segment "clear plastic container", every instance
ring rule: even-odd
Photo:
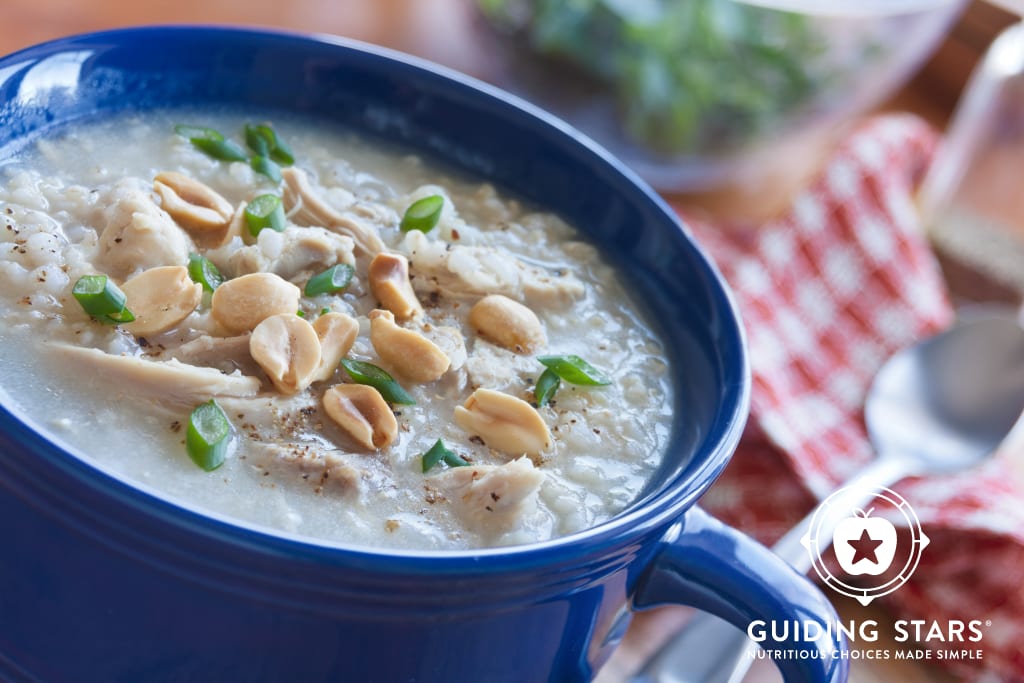
[[[741,182],[756,183],[779,171],[808,140],[822,140],[840,123],[878,103],[895,90],[929,55],[964,4],[963,0],[578,0],[479,0],[482,11],[503,39],[497,41],[504,57],[498,83],[555,113],[590,134],[662,191],[695,191]]]

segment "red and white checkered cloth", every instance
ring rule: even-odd
[[[687,218],[697,238],[710,252],[735,292],[748,335],[753,375],[752,413],[749,428],[728,470],[701,502],[717,516],[770,544],[802,518],[813,506],[874,457],[863,422],[863,402],[871,379],[886,359],[897,350],[949,324],[953,316],[937,264],[924,237],[913,198],[938,138],[923,121],[906,114],[873,118],[853,131],[810,188],[798,195],[786,215],[753,230],[717,229]],[[903,482],[895,488],[913,505],[931,541],[911,581],[883,601],[897,618],[936,620],[991,620],[982,640],[983,660],[948,664],[957,675],[972,681],[1024,681],[1024,483],[1005,454],[968,473]],[[929,647],[959,649],[965,644],[930,642]]]

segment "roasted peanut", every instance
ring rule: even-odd
[[[327,390],[324,395],[322,401],[325,412],[357,443],[369,450],[378,450],[391,444],[397,436],[398,427],[396,418],[387,403],[378,391],[371,386],[356,384],[339,384]]]
[[[487,295],[477,302],[472,308],[469,314],[469,323],[477,332],[489,340],[510,350],[520,353],[532,353],[546,345],[546,338],[541,322],[531,309],[503,295]]]
[[[162,266],[149,269],[130,279],[121,286],[126,296],[126,305],[135,317],[134,321],[123,326],[127,330],[138,337],[142,337],[166,331],[184,320],[199,304],[202,298],[202,286],[190,279],[187,268],[183,266]]]
[[[331,312],[320,316],[313,322],[313,327],[319,338],[321,349],[321,361],[312,381],[322,381],[331,377],[341,361],[347,354],[351,348],[357,336],[359,329],[359,323],[350,316],[340,313]]]
[[[250,331],[265,319],[273,315],[289,313],[293,314],[297,311],[301,292],[297,286],[271,273],[253,273],[226,281],[215,290],[211,302],[211,311],[213,318],[231,334],[239,334]]]
[[[390,311],[377,309],[368,314],[371,324],[370,337],[372,345],[386,365],[404,378],[417,383],[425,383],[439,379],[448,369],[451,363],[449,358],[438,346],[418,332],[400,327],[396,324],[394,316]]]
[[[201,244],[204,248],[211,249],[222,247],[232,240],[236,236],[240,237],[248,233],[245,215],[246,202],[240,202],[235,208],[233,214],[224,228],[218,231],[211,231],[201,236],[194,236],[197,242]]]
[[[201,233],[225,229],[234,214],[234,209],[228,201],[216,192],[201,182],[181,173],[168,171],[157,174],[153,184],[154,189],[161,198],[162,208],[170,214],[180,226],[191,233]]]
[[[402,254],[381,253],[376,255],[369,264],[368,277],[371,292],[384,308],[392,312],[397,320],[403,321],[422,314],[423,309],[413,290],[409,275],[409,262]]]
[[[268,376],[276,388],[282,393],[290,395],[302,391],[311,384],[320,365],[321,357],[320,341],[312,325],[292,312],[270,316],[259,323],[253,330],[249,340],[249,349],[252,357]]]
[[[482,438],[487,446],[513,456],[525,454],[537,463],[543,452],[551,448],[551,435],[540,414],[528,403],[516,397],[489,389],[481,388],[474,391],[462,406],[456,406],[454,413],[455,422],[464,429]]]

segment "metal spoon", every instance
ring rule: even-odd
[[[905,477],[950,472],[973,466],[994,452],[1019,422],[1024,408],[1024,329],[1014,317],[987,313],[963,321],[940,334],[901,351],[890,358],[876,376],[866,400],[865,413],[868,434],[879,456],[843,487],[850,497],[836,500],[837,505],[849,510],[865,503],[863,490],[893,485]],[[756,647],[741,630],[706,613],[696,614],[684,629],[650,659],[632,683],[740,683],[754,659],[746,649]],[[811,554],[800,544],[811,523],[811,514],[775,544],[772,550],[805,574],[812,566]],[[819,538],[831,538],[834,529],[820,529]]]

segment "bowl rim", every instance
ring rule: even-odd
[[[661,533],[680,518],[724,470],[743,432],[750,404],[751,378],[745,333],[732,291],[710,257],[667,203],[622,162],[573,126],[516,96],[466,74],[393,49],[330,34],[258,27],[208,24],[169,24],[132,26],[71,35],[28,46],[0,58],[0,69],[26,57],[44,57],[90,43],[110,49],[125,47],[118,39],[150,33],[229,35],[256,43],[283,39],[298,44],[312,44],[351,53],[394,67],[412,70],[443,83],[445,91],[471,92],[557,135],[566,147],[576,147],[587,155],[588,163],[599,164],[616,176],[630,203],[645,202],[662,219],[679,230],[701,269],[700,279],[708,284],[707,294],[714,304],[713,313],[721,329],[728,320],[732,339],[716,338],[723,366],[733,367],[733,381],[724,383],[716,419],[698,444],[692,464],[673,475],[657,492],[608,520],[578,532],[535,543],[489,548],[446,550],[410,550],[320,541],[193,509],[118,478],[55,444],[34,427],[35,420],[17,417],[20,412],[0,405],[0,426],[59,458],[50,462],[76,480],[86,482],[100,494],[130,508],[142,508],[154,521],[220,541],[289,557],[302,556],[321,564],[369,565],[420,574],[464,570],[470,562],[474,571],[482,573],[505,572],[552,564],[556,555],[564,562],[580,562],[586,556],[628,546],[654,531]]]

